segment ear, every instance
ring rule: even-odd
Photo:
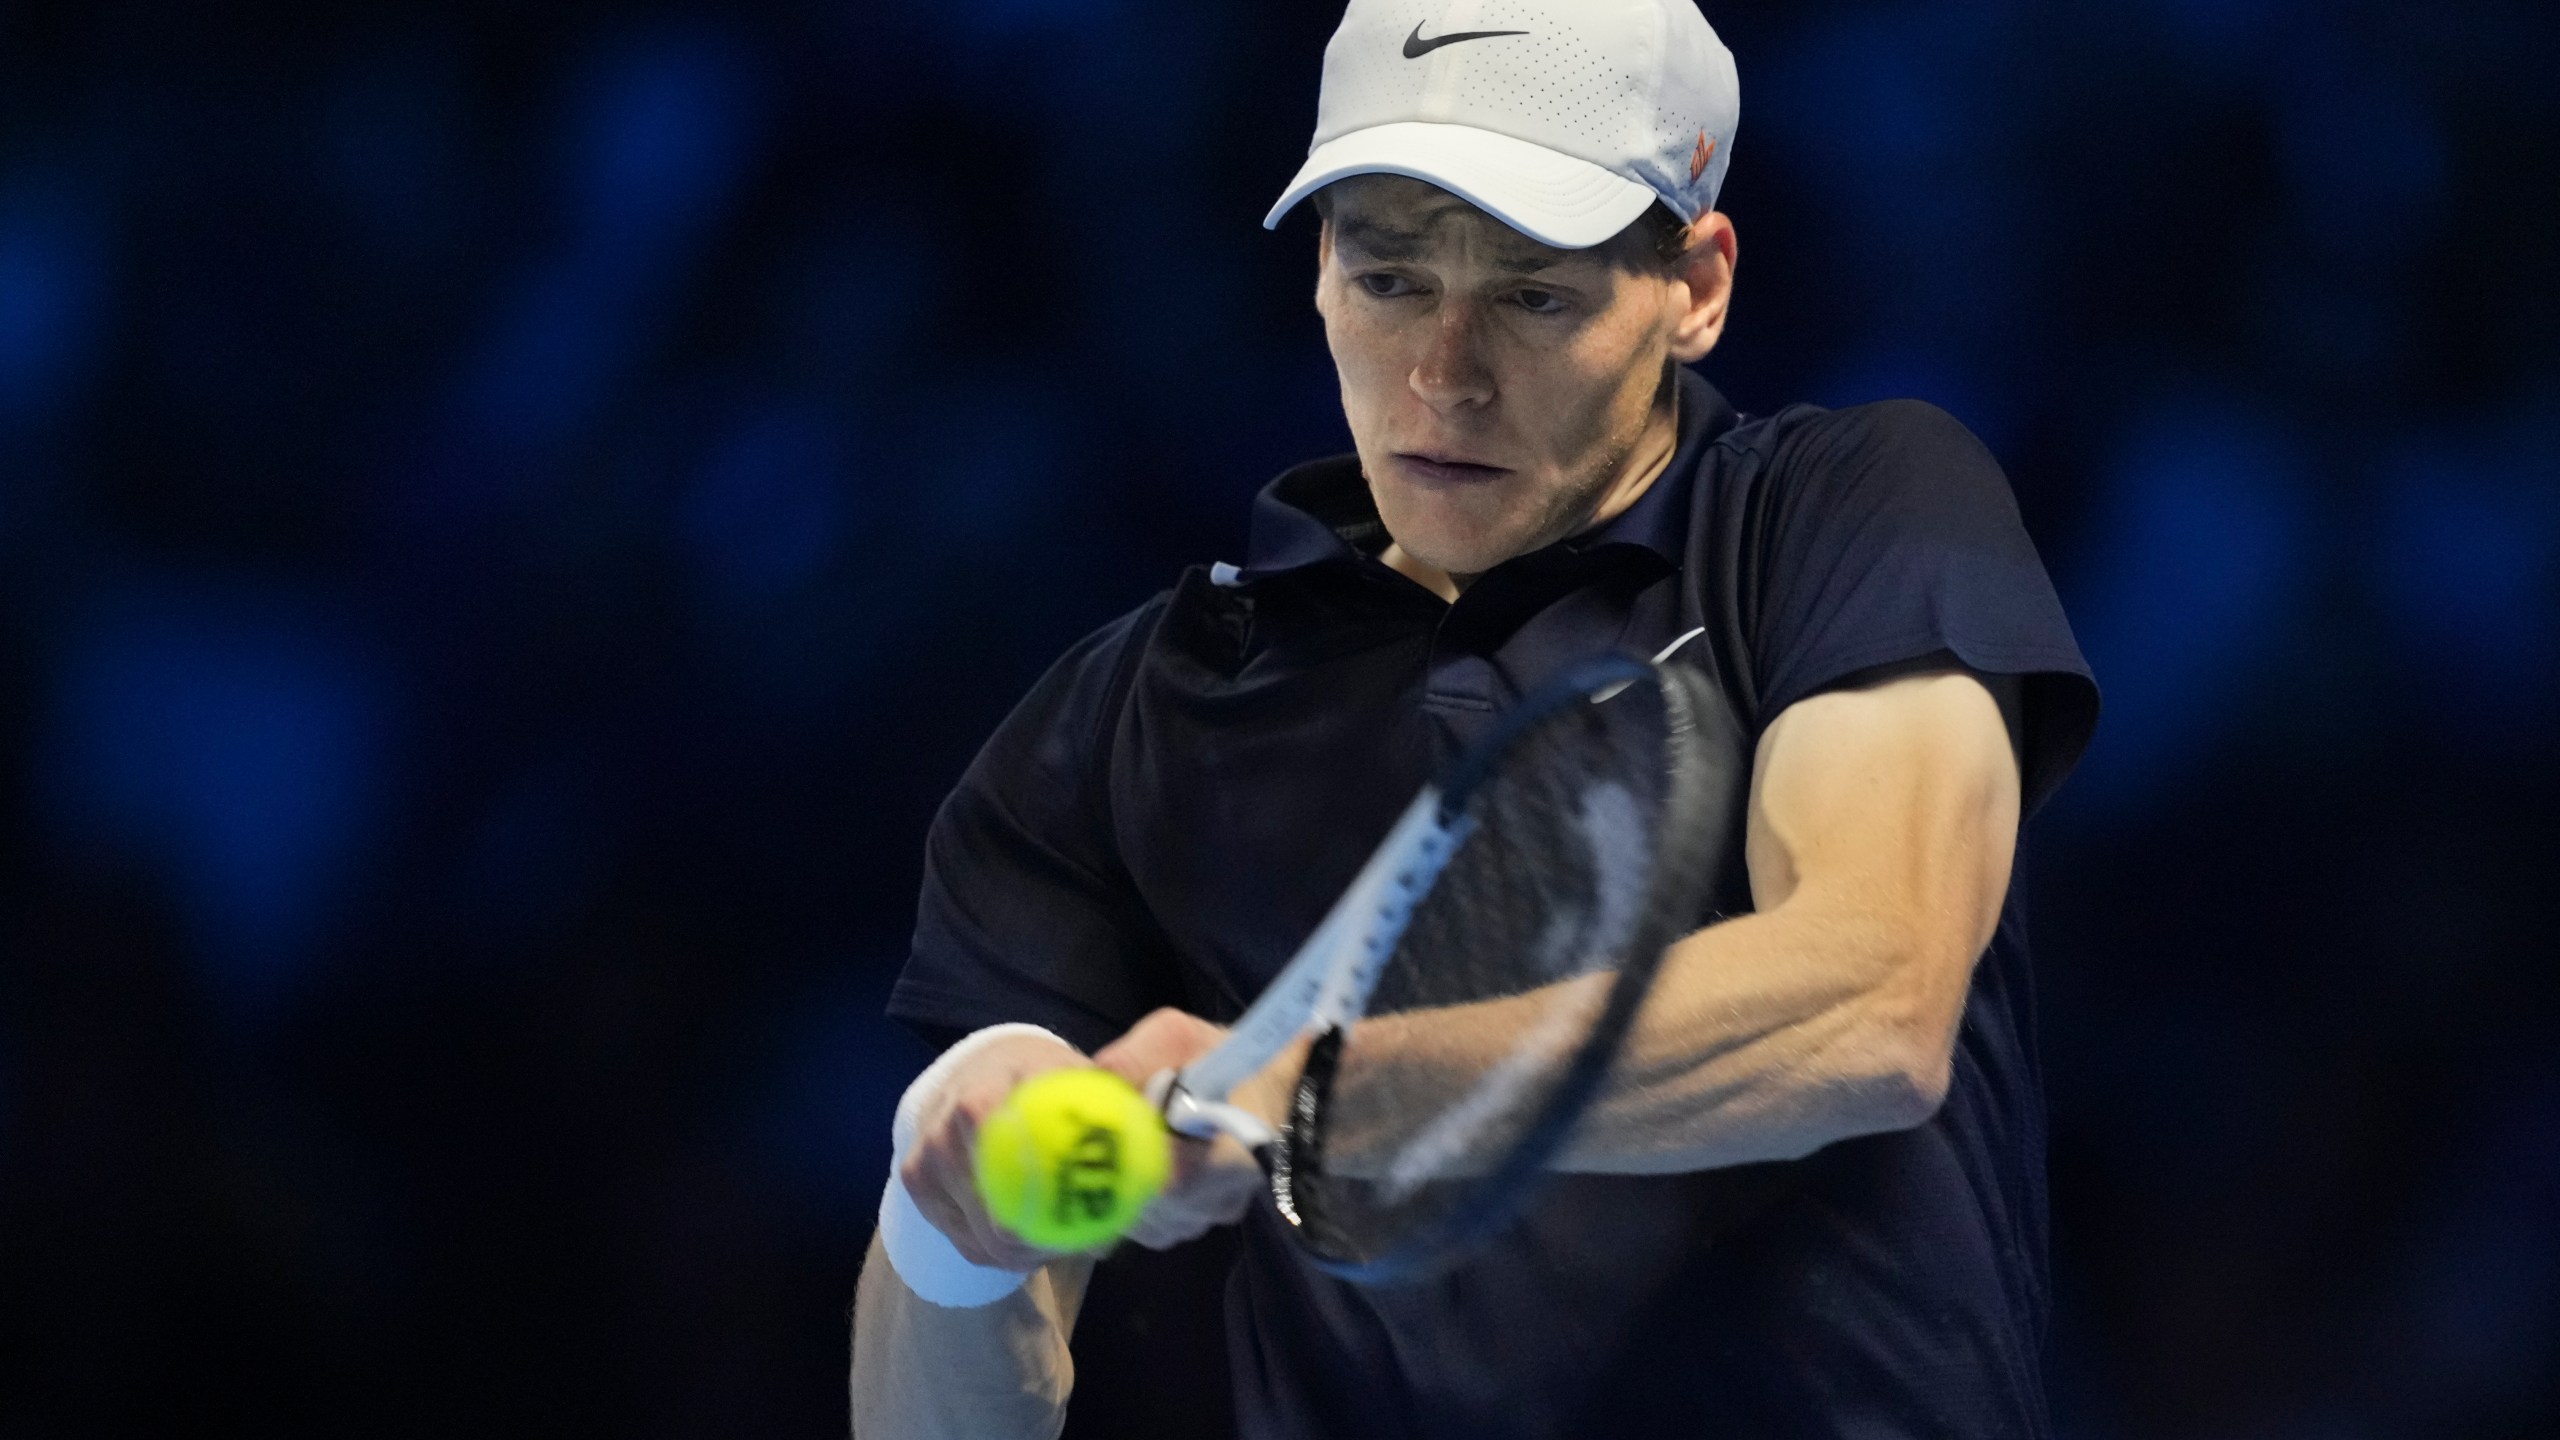
[[[1670,353],[1681,364],[1693,363],[1710,353],[1720,338],[1726,321],[1738,256],[1738,241],[1733,221],[1721,211],[1709,211],[1690,226],[1687,249],[1673,269],[1675,303],[1685,304],[1672,326]]]

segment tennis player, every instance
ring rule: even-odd
[[[973,1128],[1027,1075],[1095,1060],[1136,1080],[1203,1054],[1292,952],[1437,761],[1561,665],[1599,651],[1674,656],[1713,677],[1749,732],[1744,859],[1672,950],[1629,1045],[1645,1084],[1594,1113],[1524,1217],[1442,1279],[1397,1289],[1349,1286],[1300,1262],[1241,1150],[1189,1141],[1135,1237],[1161,1247],[1234,1223],[1242,1241],[1223,1298],[1237,1432],[1247,1436],[2041,1437],[2050,1434],[2038,1360],[2047,1304],[2042,1112],[2026,941],[2010,891],[2017,827],[2073,766],[2096,718],[2096,691],[1996,462],[1955,419],[1909,400],[1743,416],[1694,370],[1724,332],[1738,255],[1735,224],[1715,207],[1739,113],[1734,63],[1690,0],[1354,0],[1327,52],[1313,149],[1264,224],[1307,202],[1320,216],[1315,289],[1357,453],[1286,472],[1256,500],[1244,563],[1205,566],[1066,654],[989,741],[934,823],[915,943],[890,1011],[946,1050],[900,1106],[897,1164],[858,1299],[851,1387],[864,1438],[1053,1436],[1072,1387],[1068,1339],[1093,1262],[1031,1249],[989,1222],[970,1183]],[[1236,1098],[1275,1119],[1293,1075],[1274,1073]]]

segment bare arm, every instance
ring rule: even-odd
[[[1661,1174],[1801,1156],[1841,1138],[1917,1125],[1942,1101],[1972,967],[1995,929],[2010,875],[2020,804],[2020,778],[1997,704],[1981,682],[1963,671],[1937,671],[1814,697],[1789,708],[1764,734],[1756,756],[1746,847],[1756,913],[1693,933],[1672,948],[1603,1096],[1559,1162],[1563,1169]],[[1555,996],[1544,994],[1364,1021],[1356,1054],[1337,1081],[1330,1153],[1335,1168],[1357,1174],[1391,1150],[1388,1114],[1361,1105],[1362,1093],[1394,1097],[1405,1115],[1454,1099]],[[1287,1086],[1256,1085],[1256,1099],[1276,1107]]]
[[[1055,1259],[1031,1273],[1021,1289],[988,1306],[950,1309],[917,1297],[898,1276],[875,1235],[860,1277],[854,1319],[850,1384],[853,1433],[862,1440],[1053,1440],[1063,1427],[1074,1371],[1067,1343],[1091,1273],[1092,1261],[1082,1256]]]

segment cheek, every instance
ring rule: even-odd
[[[1543,435],[1555,461],[1569,466],[1584,458],[1585,452],[1604,445],[1624,423],[1624,397],[1633,351],[1623,335],[1604,335],[1586,331],[1559,348],[1525,356],[1514,372],[1515,414]]]
[[[1373,314],[1336,304],[1326,316],[1326,335],[1343,391],[1345,406],[1355,419],[1391,403],[1394,391],[1402,386],[1411,366],[1401,361],[1397,336]]]
[[[1578,371],[1596,378],[1593,383],[1612,388],[1637,368],[1636,361],[1649,351],[1663,349],[1667,339],[1650,310],[1629,303],[1612,308],[1578,337],[1574,349]]]
[[[1593,434],[1619,431],[1646,418],[1660,380],[1660,359],[1667,358],[1667,337],[1648,313],[1614,316],[1586,332],[1573,348],[1572,363],[1556,368],[1569,375],[1578,393],[1572,412],[1587,417],[1587,429]]]

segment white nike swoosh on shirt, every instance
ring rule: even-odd
[[[1704,633],[1706,627],[1699,626],[1673,640],[1653,657],[1653,663],[1661,663],[1689,642]]]
[[[1700,626],[1676,638],[1654,656],[1651,663],[1660,664],[1690,641],[1703,634],[1706,627]],[[1613,698],[1624,690],[1630,682],[1622,681],[1594,693],[1591,698],[1591,703],[1598,704]]]

